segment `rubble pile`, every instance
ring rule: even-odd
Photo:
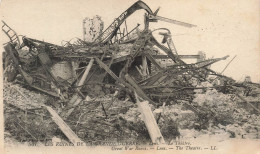
[[[158,9],[155,14],[143,1],[137,1],[117,18],[108,28],[103,31],[103,23],[97,15],[97,21],[87,18],[83,20],[84,30],[84,41],[78,38],[68,41],[62,45],[57,45],[24,36],[21,41],[17,34],[4,21],[2,29],[11,40],[5,44],[4,67],[5,130],[20,141],[40,141],[61,139],[66,142],[82,141],[88,144],[97,144],[102,141],[112,141],[117,142],[130,141],[143,143],[152,142],[168,142],[183,137],[197,137],[204,134],[225,134],[230,138],[259,138],[259,118],[260,85],[247,81],[239,83],[232,79],[210,69],[209,66],[230,56],[226,56],[221,58],[205,59],[205,54],[201,52],[197,55],[179,55],[172,40],[170,31],[165,28],[150,30],[149,23],[161,20],[187,27],[196,27],[194,25],[165,18],[157,15]],[[123,22],[126,27],[125,19],[138,9],[143,9],[147,12],[143,30],[138,29],[139,23],[135,28],[128,32],[127,27],[122,28]],[[190,64],[185,63],[181,58],[196,58],[198,62]],[[158,42],[152,33],[156,31],[163,36],[162,43]],[[9,32],[15,33],[10,36]],[[150,130],[157,130],[155,133]]]
[[[14,136],[16,140],[20,142],[39,141],[43,142],[47,140],[52,138],[55,133],[58,129],[54,122],[50,119],[50,115],[46,114],[48,113],[42,109],[40,105],[45,103],[48,104],[48,101],[53,100],[49,96],[32,91],[26,89],[17,84],[8,83],[4,82],[3,95],[4,101],[3,99],[4,105],[4,121],[5,129],[10,135],[8,136]]]
[[[18,84],[8,83],[10,82],[4,82],[3,87],[3,93],[4,103],[7,102],[12,105],[21,107],[21,108],[25,110],[28,109],[35,109],[40,108],[40,104],[43,104],[48,102],[46,101],[52,99],[47,95],[37,92],[26,89],[22,87]],[[34,100],[33,101],[33,102],[30,101]]]
[[[163,136],[165,136],[165,140],[169,142],[174,139],[182,137],[187,138],[195,138],[205,134],[215,135],[216,134],[225,134],[230,138],[242,138],[259,139],[259,131],[260,126],[259,119],[259,114],[253,114],[245,109],[240,107],[238,102],[228,94],[224,94],[213,88],[208,88],[205,90],[194,90],[195,94],[192,103],[181,101],[175,102],[171,101],[169,105],[164,105],[157,108],[151,104],[150,106],[157,121]],[[112,141],[117,142],[130,141],[142,143],[149,143],[149,135],[142,119],[141,114],[136,104],[128,100],[121,100],[111,94],[83,101],[72,113],[70,117],[65,120],[74,132],[88,144],[97,144],[101,141]],[[10,83],[4,83],[4,90],[5,114],[5,129],[20,142],[52,140],[54,136],[60,138],[66,142],[66,138],[51,119],[46,110],[39,108],[39,104],[50,104],[60,114],[62,110],[60,106],[56,106],[51,102],[55,102],[49,96],[31,91],[24,88],[19,85]],[[102,109],[103,105],[106,110]]]
[[[225,94],[218,92],[214,89],[207,89],[206,92],[201,93],[201,91],[196,93],[193,102],[196,106],[197,104],[200,114],[204,116],[205,121],[202,126],[200,123],[200,129],[204,127],[209,128],[219,129],[222,131],[228,132],[231,138],[236,138],[234,137],[243,138],[249,138],[254,139],[259,138],[259,114],[254,114],[250,113],[250,110],[246,110],[245,108],[241,108],[239,101],[232,97],[232,95]],[[199,118],[197,122],[201,122],[203,118]],[[205,123],[208,125],[205,127]],[[251,135],[245,135],[249,133]]]

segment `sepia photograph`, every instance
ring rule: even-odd
[[[0,39],[1,45],[1,98],[2,102],[0,106],[1,118],[0,136],[2,153],[159,153],[260,153],[260,0],[249,1],[245,0],[201,0],[159,0],[107,0],[1,0],[0,7],[2,30]]]

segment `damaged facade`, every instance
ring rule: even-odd
[[[66,121],[71,130],[61,130],[71,142],[82,140],[87,143],[91,140],[99,139],[110,134],[106,139],[114,139],[124,135],[124,140],[131,138],[138,140],[144,135],[149,136],[154,143],[164,143],[163,137],[167,135],[166,140],[180,136],[180,128],[189,128],[206,129],[211,121],[217,126],[233,123],[235,121],[223,123],[223,117],[217,115],[221,110],[217,107],[216,112],[208,109],[218,104],[203,102],[200,97],[217,92],[223,100],[228,102],[224,94],[234,97],[251,107],[252,112],[259,114],[259,103],[253,104],[245,99],[241,94],[253,97],[259,98],[259,93],[254,93],[252,89],[259,89],[259,85],[254,85],[248,79],[247,85],[237,83],[232,79],[210,69],[209,66],[221,60],[225,60],[228,56],[222,58],[206,59],[205,53],[200,51],[197,55],[180,55],[175,48],[170,31],[164,27],[154,30],[149,29],[149,22],[163,21],[191,28],[196,26],[194,25],[158,16],[159,9],[154,12],[142,1],[138,1],[121,14],[108,28],[104,29],[104,24],[100,17],[96,16],[92,19],[86,17],[83,21],[83,34],[84,38],[66,42],[62,46],[23,36],[21,41],[15,32],[4,21],[2,29],[11,40],[5,44],[4,67],[4,77],[6,81],[18,83],[32,90],[36,90],[50,97],[48,104],[41,103],[37,106],[34,102],[35,110],[29,110],[34,114],[42,111],[43,116],[52,117],[57,125],[62,120]],[[127,30],[126,19],[136,11],[141,9],[145,10],[144,30],[140,30],[138,24],[133,30]],[[140,113],[135,109],[138,103],[145,118],[143,124],[140,119],[128,120],[131,116],[138,117]],[[182,60],[186,58],[194,58],[198,61],[193,64],[187,64]],[[164,38],[160,43],[152,34],[157,31]],[[94,123],[103,123],[106,127],[94,126]],[[55,133],[53,128],[46,136],[50,137]],[[51,121],[42,120],[42,124],[50,125]],[[152,105],[153,114],[148,114],[151,110],[147,102]],[[167,111],[168,115],[179,114],[182,116],[165,116]],[[197,116],[201,121],[189,119]],[[7,88],[13,87],[6,83]],[[8,129],[14,129],[9,124]],[[84,124],[79,122],[83,118]],[[188,111],[182,111],[183,107]],[[71,123],[74,119],[77,123]],[[27,111],[18,107],[19,110]],[[207,109],[207,105],[212,106]],[[157,121],[151,124],[153,120]],[[125,28],[121,29],[124,24]],[[10,103],[14,106],[18,105]],[[189,121],[197,121],[192,123]]]

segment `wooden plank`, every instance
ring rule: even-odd
[[[198,59],[199,57],[199,55],[178,55],[179,58],[184,59]],[[155,59],[172,59],[167,55],[153,55],[151,56]]]
[[[148,71],[147,60],[146,56],[142,56],[142,75],[144,76],[148,75],[149,71],[148,73],[147,69]]]
[[[128,56],[128,55],[120,57],[115,57],[113,61],[113,63],[118,63],[119,62],[126,61]]]
[[[101,68],[102,68],[117,81],[119,81],[119,83],[124,84],[122,85],[126,86],[132,90],[133,90],[132,86],[127,83],[116,75],[114,73],[107,65],[103,63],[100,59],[97,58],[95,59],[97,63],[98,63]]]
[[[156,103],[153,102],[144,92],[141,88],[134,80],[135,79],[131,79],[133,78],[131,77],[127,74],[126,73],[125,78],[132,86],[133,86],[135,90],[138,94],[139,95],[145,100],[147,100],[152,104],[156,106],[157,106]]]
[[[43,66],[44,65],[50,67],[52,64],[52,62],[49,56],[46,52],[41,52],[37,55],[39,59]]]
[[[155,85],[160,85],[160,82],[161,84],[164,80],[169,79],[167,77],[169,76],[163,76],[161,77],[157,80],[157,81],[152,84]]]
[[[75,143],[79,142],[83,143],[83,141],[79,138],[78,137],[70,128],[63,120],[51,107],[47,106],[45,106],[47,110],[48,110],[51,115],[54,122],[58,125],[60,129],[66,136],[71,142],[75,144]]]
[[[108,68],[110,69],[111,66],[114,62],[114,57],[112,57],[109,63]],[[106,71],[102,77],[102,81],[103,81],[107,74],[107,73]]]
[[[81,87],[84,83],[89,72],[93,64],[94,60],[93,58],[92,58],[89,63],[87,67],[86,68],[86,69],[79,82],[77,85],[79,87]]]
[[[158,79],[164,78],[164,79],[168,76],[163,74],[159,74],[153,78],[146,83],[146,86],[150,86],[157,82],[158,81],[160,80]]]
[[[62,114],[62,115],[65,119],[71,115],[71,114],[74,110],[77,105],[81,103],[82,99],[81,97],[76,94],[77,95],[73,95],[77,97],[75,101],[73,102],[72,106],[68,106],[69,109],[67,110],[65,111],[67,112]]]
[[[109,69],[108,66],[103,63],[100,59],[97,58],[95,59],[97,63],[98,63],[101,68],[102,68],[116,80],[118,81],[119,79],[120,81],[119,77],[114,74],[114,72],[111,72],[113,71]]]
[[[77,85],[77,87],[78,87],[76,91],[78,91],[78,93],[74,94],[68,104],[67,107],[66,113],[64,113],[61,115],[65,118],[66,118],[74,111],[74,107],[78,105],[82,100],[82,98],[78,95],[81,93],[80,90],[86,79],[94,62],[94,59],[92,58],[89,63],[84,72],[84,73],[81,78]]]
[[[237,92],[236,94],[240,99],[248,104],[253,108],[260,113],[260,110],[258,109],[248,101],[239,94]]]
[[[141,113],[142,117],[143,120],[149,133],[151,139],[153,143],[160,144],[165,144],[164,138],[163,137],[157,124],[153,114],[149,105],[148,101],[146,101],[140,102],[136,93],[135,92],[138,107]]]
[[[152,37],[150,41],[155,45],[162,50],[175,62],[176,62],[175,59],[175,57],[170,49],[164,46],[159,43],[153,38]]]
[[[154,59],[150,53],[146,52],[145,56],[156,66],[159,70],[162,70],[162,68],[160,64]]]
[[[43,92],[44,93],[48,94],[52,96],[60,98],[58,97],[60,96],[56,93],[49,91],[43,89],[32,85],[28,85],[30,86],[31,86],[31,87]],[[27,84],[26,83],[26,85],[27,85]]]
[[[17,57],[16,58],[15,53],[18,53],[16,49],[15,49],[9,42],[4,48],[7,53],[10,54],[11,57],[16,67],[16,68],[19,72],[24,78],[29,85],[31,85],[33,81],[33,78],[27,73],[22,69],[19,59],[19,57]]]
[[[95,59],[97,63],[98,63],[101,68],[102,68],[109,74],[117,81],[118,81],[117,85],[122,88],[128,93],[132,93],[130,92],[135,90],[135,88],[134,87],[121,78],[120,78],[114,74],[112,70],[110,68],[109,69],[107,65],[103,63],[100,59],[97,58]],[[125,88],[126,87],[128,88]]]

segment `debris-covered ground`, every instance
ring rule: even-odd
[[[151,105],[154,115],[157,121],[162,134],[167,142],[180,138],[196,138],[206,134],[213,135],[224,135],[229,138],[255,139],[259,139],[260,118],[259,113],[246,109],[245,102],[241,102],[236,97],[218,92],[213,88],[208,88],[204,90],[194,90],[196,94],[191,104],[185,101],[172,102],[168,105],[164,105],[158,108]],[[73,112],[66,122],[71,128],[82,140],[88,144],[97,144],[103,141],[112,141],[117,142],[130,141],[142,143],[150,142],[149,134],[143,122],[139,111],[137,105],[127,99],[123,100],[118,99],[115,94],[111,94],[98,98],[86,100],[79,105]],[[7,130],[5,134],[7,144],[12,139],[19,142],[28,142],[35,141],[39,142],[38,144],[48,141],[68,141],[58,127],[52,120],[47,112],[39,107],[40,103],[48,104],[55,101],[48,96],[24,88],[17,84],[8,83],[4,83],[4,100],[5,128]],[[257,101],[259,101],[259,94],[258,97],[249,96],[250,99],[254,98]],[[102,108],[103,106],[106,110],[105,114]],[[59,114],[59,107],[56,107]]]

